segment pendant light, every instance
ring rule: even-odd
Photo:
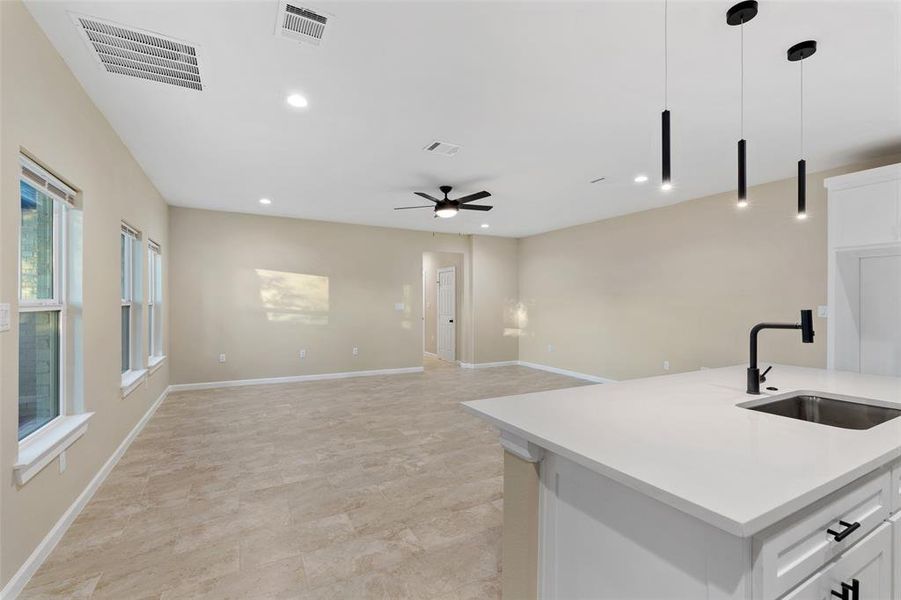
[[[806,162],[804,158],[804,98],[803,61],[814,54],[817,48],[817,43],[813,40],[807,40],[794,45],[787,50],[787,61],[800,63],[800,152],[801,158],[797,165],[798,179],[797,186],[798,198],[797,219],[807,219],[806,206]]]
[[[670,126],[670,112],[668,109],[668,0],[664,0],[664,110],[661,115],[662,147],[662,155],[661,190],[668,191],[672,189],[671,176]]]
[[[731,7],[727,12],[727,24],[731,26],[738,26],[740,30],[740,136],[737,146],[738,168],[737,197],[737,206],[742,209],[748,205],[747,196],[747,144],[743,134],[744,112],[744,73],[743,69],[744,65],[744,41],[743,28],[745,23],[753,19],[758,14],[758,2],[754,0],[746,0]]]

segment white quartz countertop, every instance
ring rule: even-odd
[[[735,405],[762,397],[745,394],[745,366],[730,367],[462,403],[468,411],[500,428],[733,534],[748,537],[901,455],[901,417],[865,430],[842,429],[741,408]],[[829,392],[901,404],[901,378],[871,376],[854,373],[775,365],[763,386],[778,386],[778,395],[795,390]]]

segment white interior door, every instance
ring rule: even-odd
[[[901,376],[901,255],[865,257],[860,260],[860,369],[861,373],[892,376]]]
[[[455,361],[455,322],[456,318],[455,293],[455,267],[438,268],[437,317],[438,336],[437,343],[438,357],[447,361]]]

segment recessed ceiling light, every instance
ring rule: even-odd
[[[481,228],[486,229],[490,227],[491,226],[487,223],[483,223],[482,225],[481,223]]]
[[[259,203],[263,205],[270,205],[272,201],[270,199],[266,198],[261,198],[260,200],[259,198]]]
[[[300,94],[295,93],[289,95],[286,100],[289,105],[296,108],[304,108],[308,106],[308,102],[306,98]]]
[[[637,183],[644,183],[648,181],[648,176],[643,174],[639,174],[634,178],[634,182]]]
[[[672,190],[673,186],[671,183],[667,182],[661,185],[661,190],[667,192],[671,190]]]

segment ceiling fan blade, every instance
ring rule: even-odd
[[[440,201],[441,200],[437,199],[430,195],[426,193],[422,192],[415,192],[413,193],[421,197],[436,203]]]
[[[487,211],[491,210],[494,206],[482,205],[475,205],[465,204],[458,207],[461,210],[468,210]]]
[[[477,193],[471,194],[458,199],[456,201],[462,204],[482,199],[492,195],[486,191],[482,191]]]
[[[422,205],[418,206],[400,207],[393,208],[395,209],[393,210],[404,210],[408,209],[427,208],[433,208],[433,206],[429,205]]]

